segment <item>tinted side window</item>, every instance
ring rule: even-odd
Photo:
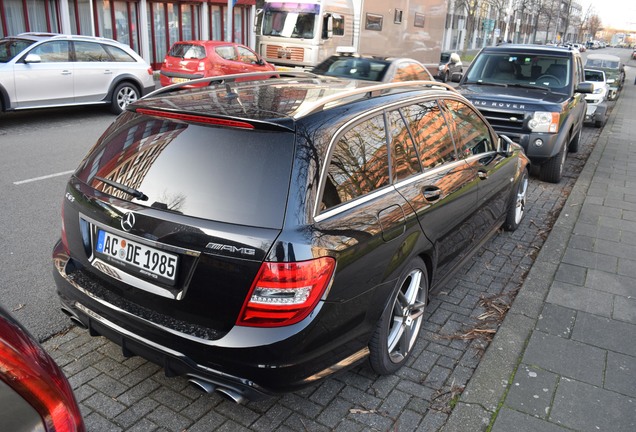
[[[584,72],[581,58],[577,57],[576,58],[576,70],[575,85],[579,84],[581,82],[586,80],[582,78],[584,76]]]
[[[241,62],[251,64],[255,64],[258,60],[258,59],[255,53],[250,50],[247,49],[242,47],[237,47],[239,58]]]
[[[69,43],[66,41],[54,41],[44,43],[34,48],[30,53],[39,55],[42,63],[61,62],[69,62]]]
[[[136,60],[129,54],[123,50],[117,47],[106,45],[103,46],[109,53],[113,58],[114,62],[136,62]]]
[[[389,131],[393,178],[395,181],[399,181],[421,172],[420,162],[408,129],[401,116],[399,111],[392,111],[387,114],[387,130]]]
[[[237,60],[236,52],[235,51],[233,46],[221,46],[216,48],[215,49],[216,53],[222,58],[228,60]]]
[[[461,157],[468,157],[475,154],[489,152],[494,150],[494,144],[491,138],[489,129],[473,109],[464,103],[456,100],[446,100],[445,102],[449,109],[452,118],[454,122],[456,134],[455,133],[456,144]]]
[[[430,169],[447,162],[457,160],[456,152],[448,126],[444,118],[438,105],[434,102],[428,102],[426,103],[416,104],[401,109],[415,140],[415,144],[422,164],[425,170]]]
[[[336,36],[343,36],[344,34],[344,17],[342,16],[332,16],[333,18],[333,35]]]
[[[101,44],[90,42],[74,42],[75,52],[75,60],[78,62],[102,62],[111,61],[111,57]]]
[[[327,209],[359,197],[389,184],[389,173],[385,127],[383,117],[380,115],[356,125],[344,134],[336,143],[332,154],[323,192],[322,209]]]

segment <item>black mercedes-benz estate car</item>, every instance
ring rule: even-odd
[[[53,248],[54,273],[64,312],[95,335],[103,335],[121,345],[124,355],[141,355],[163,366],[167,375],[185,375],[202,388],[242,401],[293,391],[367,359],[375,372],[389,375],[407,362],[418,337],[430,292],[441,284],[478,246],[501,227],[516,229],[524,213],[529,163],[519,146],[496,134],[476,109],[463,97],[444,84],[421,81],[381,84],[295,73],[273,79],[237,82],[228,77],[203,88],[185,89],[177,85],[164,88],[131,105],[107,129],[70,178],[63,199],[61,240]]]

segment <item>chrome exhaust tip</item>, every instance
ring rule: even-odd
[[[215,391],[216,389],[216,385],[212,383],[198,379],[192,378],[191,377],[188,381],[192,386],[198,389],[207,393],[211,393]]]
[[[222,396],[238,404],[245,405],[249,400],[239,392],[232,389],[223,387],[220,387],[215,390]]]
[[[70,318],[70,321],[77,326],[83,329],[87,329],[87,326],[70,310],[66,308],[61,308],[61,311]]]

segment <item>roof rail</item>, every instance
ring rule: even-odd
[[[147,97],[156,96],[161,94],[179,90],[188,85],[208,82],[210,85],[215,84],[224,84],[236,82],[237,79],[253,78],[255,79],[262,78],[264,79],[286,77],[309,78],[319,78],[320,76],[310,72],[298,71],[281,71],[273,70],[275,71],[253,72],[218,76],[201,78],[180,83],[173,84],[156,90],[147,95]]]
[[[369,98],[392,89],[408,88],[415,89],[423,87],[434,89],[450,91],[457,93],[456,89],[447,84],[435,81],[425,80],[415,80],[387,83],[378,83],[367,81],[361,81],[373,84],[348,90],[343,90],[334,94],[325,96],[314,102],[309,102],[302,105],[292,118],[297,119],[324,108],[330,104],[336,105],[345,99],[357,96],[361,98]],[[196,83],[225,84],[229,92],[233,91],[229,85],[238,79],[253,78],[299,78],[343,81],[343,78],[328,77],[302,71],[266,71],[203,78],[175,84],[158,89],[147,95],[146,98],[158,96],[183,89],[185,85]]]
[[[114,39],[95,36],[85,35],[75,35],[58,33],[46,32],[24,32],[17,35],[18,36],[26,36],[45,37],[49,37],[52,39],[69,39],[71,38],[80,40],[95,41],[100,41],[113,42],[121,44],[122,43],[114,40]]]
[[[456,89],[447,84],[435,81],[413,80],[415,81],[406,81],[374,84],[367,86],[353,89],[326,96],[315,102],[301,107],[293,117],[297,119],[324,108],[330,104],[336,105],[341,100],[355,96],[372,97],[376,94],[381,94],[381,92],[393,89],[425,87],[433,89],[437,89],[450,91],[457,93]]]
[[[51,37],[60,35],[60,33],[42,32],[23,32],[16,35],[17,36],[41,36],[39,37],[49,36]]]

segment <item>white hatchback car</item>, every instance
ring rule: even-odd
[[[602,127],[605,123],[607,119],[607,100],[610,89],[609,85],[607,82],[605,71],[601,70],[588,69],[584,69],[585,81],[593,83],[593,93],[585,94],[585,99],[587,103],[587,107],[585,121],[587,123],[593,123],[598,128]]]
[[[128,46],[110,39],[85,36],[42,33],[25,33],[0,39],[0,111],[92,104],[109,104],[112,112],[118,114],[124,110],[128,104],[155,89],[153,71],[149,64]]]

